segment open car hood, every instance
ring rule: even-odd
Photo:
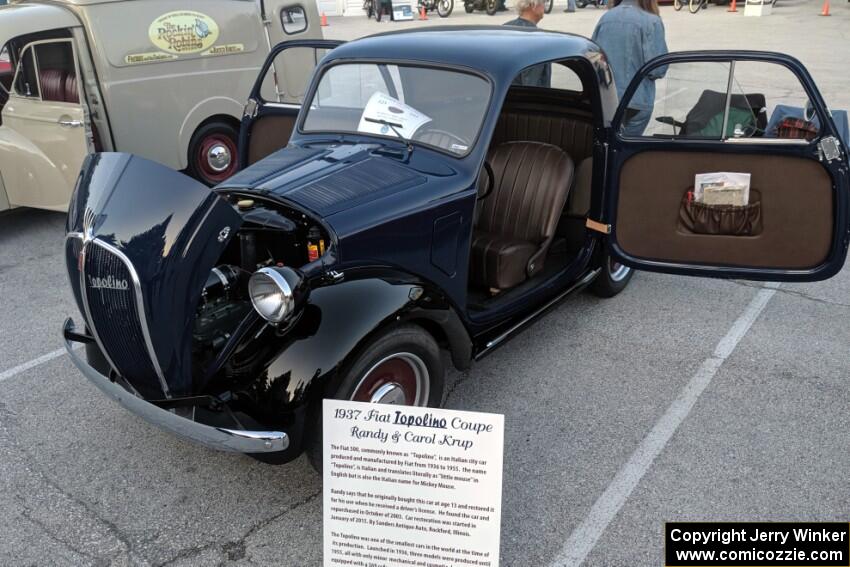
[[[96,336],[113,366],[146,399],[190,394],[192,389],[191,343],[194,314],[207,278],[228,242],[242,225],[242,218],[230,204],[199,182],[162,165],[129,154],[102,153],[89,156],[84,164],[70,205],[67,223],[66,255],[73,292],[89,328]]]

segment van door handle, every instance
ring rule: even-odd
[[[83,124],[83,122],[79,120],[61,118],[58,120],[58,124],[64,127],[73,127],[71,128],[81,127]]]

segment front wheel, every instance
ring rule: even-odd
[[[466,14],[473,13],[474,9],[474,4],[470,2],[464,2],[464,7]]]
[[[233,126],[223,122],[211,122],[198,129],[190,140],[188,156],[188,171],[190,175],[209,186],[218,184],[235,174],[238,169],[238,152],[237,148],[238,132]]]
[[[625,289],[633,275],[634,270],[612,259],[606,250],[602,256],[601,272],[593,282],[590,287],[590,291],[599,297],[608,298],[615,296]]]
[[[545,13],[547,14],[551,13],[554,4],[554,0],[547,0],[545,7]]]
[[[439,16],[443,18],[448,17],[452,13],[454,5],[454,0],[438,0],[437,9]]]
[[[682,9],[683,5],[683,0],[674,0],[674,8],[676,11],[680,11]]]
[[[689,11],[691,14],[695,14],[699,11],[702,6],[703,2],[703,0],[689,0]]]
[[[343,379],[333,398],[361,402],[424,407],[439,407],[442,403],[444,387],[444,370],[439,346],[430,334],[417,325],[403,325],[391,329],[375,338],[348,366]],[[321,405],[314,411],[313,427],[308,436],[307,454],[311,464],[318,472],[322,472]]]
[[[498,10],[499,4],[499,0],[487,0],[485,8],[487,14],[493,16],[491,15],[495,15]]]

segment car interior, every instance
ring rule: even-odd
[[[561,272],[571,264],[584,244],[586,235],[585,221],[590,205],[594,125],[592,104],[588,92],[579,82],[580,72],[578,68],[574,72],[574,81],[565,88],[542,88],[515,84],[509,91],[501,111],[487,157],[493,176],[492,189],[479,199],[473,233],[469,272],[468,307],[474,311],[489,310]],[[565,60],[561,66],[570,70],[570,62]],[[553,80],[553,87],[561,86]]]

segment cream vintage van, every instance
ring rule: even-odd
[[[0,9],[0,103],[3,112],[0,127],[0,210],[22,206],[65,211],[84,156],[94,151],[118,151],[136,154],[188,173],[210,185],[229,177],[237,168],[238,125],[248,93],[272,45],[288,39],[322,37],[315,1],[281,0],[14,0]],[[315,65],[314,57],[290,56],[269,75],[269,86],[281,102],[300,98],[301,93],[287,92],[283,84],[303,85]]]

